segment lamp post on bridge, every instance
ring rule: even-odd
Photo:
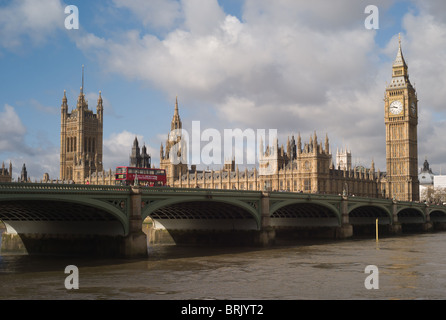
[[[348,198],[348,185],[346,181],[344,184],[343,194],[343,198],[346,198],[344,199]]]

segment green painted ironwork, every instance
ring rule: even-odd
[[[252,216],[260,229],[262,224],[262,198],[267,197],[269,202],[269,217],[278,210],[290,205],[313,204],[325,207],[335,214],[341,224],[343,214],[348,214],[354,210],[363,207],[372,207],[381,212],[385,212],[393,223],[395,215],[405,210],[412,209],[419,213],[425,221],[429,221],[429,215],[433,212],[446,215],[446,205],[432,205],[416,202],[400,202],[389,199],[346,197],[334,195],[282,192],[272,192],[233,190],[186,188],[172,188],[166,187],[154,188],[140,187],[141,207],[141,215],[143,220],[155,211],[164,207],[183,203],[201,201],[217,206],[221,203],[229,204],[244,210]],[[124,228],[128,233],[131,205],[131,197],[135,194],[131,187],[121,186],[36,183],[0,183],[0,201],[21,201],[28,200],[57,201],[87,205],[104,211],[113,216],[121,222]],[[347,201],[346,212],[342,212],[342,204]]]

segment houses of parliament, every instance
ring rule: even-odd
[[[300,136],[288,138],[286,145],[279,146],[277,138],[272,144],[264,147],[261,143],[259,154],[259,168],[239,169],[234,160],[225,162],[220,170],[197,170],[195,165],[186,163],[174,163],[170,157],[170,149],[180,140],[168,141],[160,147],[160,168],[166,169],[167,183],[170,187],[251,190],[268,190],[330,194],[350,194],[367,197],[390,198],[403,201],[419,201],[417,137],[418,111],[418,103],[416,91],[409,81],[408,67],[402,53],[401,40],[399,40],[398,52],[392,66],[392,78],[385,91],[384,108],[386,135],[386,172],[377,171],[372,160],[368,168],[361,166],[353,166],[350,150],[336,150],[336,165],[330,150],[329,136],[319,137],[315,131],[306,142]],[[83,183],[111,185],[115,184],[113,170],[104,171],[102,159],[103,127],[103,105],[100,91],[95,113],[89,109],[81,86],[76,108],[69,114],[65,92],[62,100],[61,113],[60,157],[60,179]],[[128,163],[151,167],[151,157],[146,152],[145,145],[141,153],[137,139],[135,139]],[[183,129],[177,99],[170,129]],[[274,170],[263,170],[267,167]]]

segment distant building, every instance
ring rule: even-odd
[[[18,181],[21,182],[28,182],[28,175],[27,171],[26,166],[27,165],[23,164],[21,172],[21,175],[19,179],[18,177]]]
[[[425,187],[434,186],[434,178],[435,176],[432,171],[426,158],[425,161],[423,165],[423,168],[421,169],[419,174],[418,177],[420,185],[421,186]]]
[[[0,182],[12,182],[12,164],[10,161],[9,165],[9,169],[5,168],[5,164],[3,161],[2,166],[0,173]]]
[[[145,145],[144,144],[141,150],[138,143],[137,137],[135,137],[133,144],[132,151],[130,157],[130,161],[129,166],[133,167],[144,168],[151,168],[151,157],[148,153],[147,155],[147,150]]]
[[[345,150],[341,149],[340,151],[338,148],[336,155],[336,167],[341,170],[350,170],[352,167],[352,162],[351,151],[347,151],[347,147]]]
[[[425,201],[431,198],[433,193],[434,193],[434,180],[435,176],[426,158],[423,165],[423,166],[420,171],[418,176],[419,184],[420,200]]]

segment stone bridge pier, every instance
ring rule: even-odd
[[[142,200],[141,195],[141,191],[140,187],[133,187],[131,192],[130,201],[129,231],[127,235],[123,237],[122,242],[121,256],[132,258],[137,257],[143,257],[147,256],[147,238],[146,234],[142,230],[142,217],[141,206]]]
[[[276,235],[275,230],[271,225],[270,216],[270,197],[268,192],[262,192],[261,197],[260,215],[261,219],[260,229],[257,236],[257,244],[264,246],[268,246],[269,245],[274,244]]]

